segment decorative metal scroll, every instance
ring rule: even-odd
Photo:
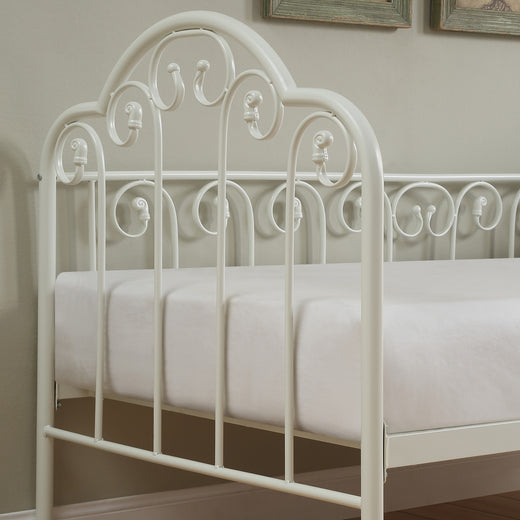
[[[226,225],[229,219],[234,219],[234,242],[236,253],[236,265],[254,265],[254,216],[252,203],[246,191],[238,183],[231,181],[227,181],[226,212]],[[182,212],[192,223],[186,222],[184,228],[192,229],[192,234],[216,236],[217,232],[215,223],[217,219],[213,218],[213,225],[204,222],[202,207],[206,204],[216,212],[218,200],[215,190],[219,181],[212,181],[202,186],[196,193],[194,197],[187,199],[188,212]]]
[[[326,263],[326,219],[324,203],[318,190],[307,182],[299,181],[296,184],[296,196],[294,200],[294,232],[298,231],[303,222],[306,226],[306,235],[305,240],[307,252],[306,259],[308,263]],[[281,194],[286,191],[287,183],[282,183],[262,197],[258,204],[256,215],[256,223],[259,233],[266,237],[272,237],[278,234],[285,234],[285,225],[278,222],[276,207],[278,203],[284,209],[285,201],[281,201]]]
[[[266,238],[285,233],[285,226],[295,233],[304,228],[306,232],[307,262],[326,262],[327,231],[336,238],[361,232],[362,208],[361,182],[357,179],[349,184],[357,163],[357,149],[349,131],[341,120],[330,112],[320,110],[309,114],[296,127],[289,150],[288,179],[274,186],[258,201],[252,201],[245,189],[229,178],[221,182],[210,178],[190,200],[188,211],[180,211],[185,219],[187,214],[192,221],[183,225],[190,235],[217,235],[216,226],[205,223],[200,210],[210,200],[216,209],[219,200],[223,198],[223,205],[218,211],[225,230],[227,221],[235,215],[237,222],[234,238],[238,264],[254,265],[255,229]],[[233,54],[227,41],[213,31],[202,29],[191,29],[169,33],[152,49],[146,82],[130,80],[124,82],[111,93],[106,112],[107,131],[112,142],[119,147],[130,147],[136,143],[147,119],[143,107],[150,111],[154,140],[154,171],[152,177],[128,182],[118,189],[113,198],[110,212],[115,229],[125,238],[143,237],[154,217],[161,220],[159,231],[162,237],[162,208],[164,203],[167,211],[172,266],[179,266],[179,225],[174,199],[163,185],[162,144],[162,113],[175,110],[182,105],[186,95],[185,82],[179,65],[174,62],[163,64],[164,51],[180,39],[200,37],[209,39],[216,47],[224,62],[223,82],[216,95],[209,96],[205,90],[211,74],[211,64],[206,58],[196,61],[192,84],[193,95],[202,106],[221,106],[220,151],[223,160],[218,170],[226,172],[227,131],[231,104],[239,89],[252,79],[263,84],[262,92],[257,88],[247,90],[242,99],[243,120],[249,134],[256,140],[270,139],[278,133],[284,119],[284,106],[271,78],[264,70],[249,69],[237,74]],[[392,260],[397,241],[427,237],[433,240],[449,236],[449,257],[455,258],[461,217],[471,207],[473,229],[488,232],[496,229],[502,219],[503,205],[501,194],[491,183],[482,181],[459,183],[455,194],[441,182],[396,180],[395,175],[385,192],[386,246],[386,260]],[[74,128],[86,132],[91,140],[93,131],[81,123],[73,123],[64,129],[54,150],[57,179],[68,186],[84,181],[89,147],[85,138],[71,135]],[[316,123],[324,120],[335,130],[320,130],[312,136],[312,149],[307,157],[314,166],[316,186],[308,176],[303,182],[296,173],[296,163],[304,135]],[[346,146],[346,162],[341,175],[331,175],[327,169],[329,154],[338,134]],[[507,254],[514,256],[520,190],[511,205]],[[116,208],[127,201],[139,224],[138,230],[131,232],[119,221]],[[99,176],[91,180],[89,230],[91,251],[96,249],[94,183],[100,180]],[[125,101],[123,109],[127,116],[126,129],[121,132],[116,122],[123,98],[137,92],[143,101]],[[155,216],[151,215],[149,197],[127,195],[135,188],[149,188],[154,190],[153,201]],[[66,174],[63,165],[63,156],[67,141],[72,148],[74,171]],[[264,123],[262,110],[265,94],[271,97],[273,109],[271,117]],[[161,71],[168,74],[169,92],[161,92],[159,77]],[[327,199],[319,189],[319,185],[337,189]],[[97,157],[104,157],[100,139],[95,139]],[[285,207],[285,218],[276,217],[276,207]],[[435,196],[435,201],[423,201],[425,192]],[[285,202],[280,201],[285,192]]]
[[[146,233],[150,219],[151,219],[148,200],[145,197],[136,195],[130,199],[129,207],[131,211],[135,213],[141,225],[140,229],[134,232],[131,232],[125,229],[118,216],[117,208],[122,202],[123,197],[132,190],[139,187],[145,187],[154,188],[154,182],[147,180],[141,180],[128,183],[119,188],[113,196],[109,213],[111,216],[113,225],[122,236],[128,238],[137,238],[141,237]],[[162,188],[163,198],[167,209],[170,233],[171,261],[170,261],[171,267],[175,268],[179,267],[179,238],[177,212],[172,198],[166,189]]]

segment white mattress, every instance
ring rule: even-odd
[[[385,266],[385,345],[384,416],[391,432],[413,431],[451,426],[520,419],[520,260],[499,259],[393,263]],[[296,270],[296,367],[297,427],[302,430],[347,439],[360,439],[360,351],[359,264],[299,265]],[[227,415],[272,424],[283,424],[283,268],[278,266],[227,268],[227,284],[229,297],[227,355],[228,385]],[[171,405],[205,411],[213,410],[215,381],[215,272],[214,268],[165,270],[165,401]],[[152,271],[117,271],[107,273],[108,324],[107,328],[106,393],[151,401],[153,368],[152,313]],[[95,388],[96,274],[91,272],[61,273],[56,285],[56,381],[88,390]]]

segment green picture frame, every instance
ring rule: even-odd
[[[341,23],[370,25],[401,28],[411,27],[411,0],[391,0],[385,1],[363,0],[263,0],[262,7],[263,17]]]
[[[431,23],[433,28],[442,30],[474,32],[502,34],[509,35],[520,35],[520,12],[512,12],[474,8],[458,7],[457,0],[432,0],[431,7]]]

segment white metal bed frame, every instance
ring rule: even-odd
[[[384,241],[386,215],[386,258],[392,260],[394,236],[412,238],[423,231],[433,237],[450,235],[450,257],[455,258],[457,227],[462,201],[473,190],[487,190],[495,201],[495,215],[487,225],[480,220],[487,197],[475,196],[472,212],[475,224],[485,231],[495,229],[502,215],[502,198],[494,186],[518,183],[520,175],[460,176],[386,176],[386,183],[395,187],[390,195],[384,192],[382,163],[377,140],[367,120],[351,102],[330,91],[297,88],[284,64],[267,43],[242,23],[216,13],[190,12],[169,17],[150,28],[131,45],[114,68],[97,102],[79,104],[64,112],[50,128],[41,158],[40,209],[37,459],[37,488],[36,507],[38,520],[51,520],[53,504],[53,440],[60,439],[163,465],[309,497],[360,509],[363,520],[383,520],[383,486],[387,468],[444,460],[520,450],[520,421],[387,435],[383,420],[382,268],[385,254]],[[362,380],[361,496],[323,489],[294,482],[294,364],[292,310],[294,254],[294,232],[301,218],[299,204],[313,197],[323,218],[318,218],[319,236],[323,236],[326,225],[333,234],[359,230],[345,221],[343,209],[347,197],[362,189]],[[246,201],[239,181],[253,179],[277,182],[271,197],[262,204],[267,216],[260,229],[281,231],[271,212],[276,197],[285,190],[285,471],[284,480],[226,468],[224,461],[225,383],[226,223],[234,196]],[[173,228],[177,226],[175,206],[164,188],[164,181],[192,179],[207,181],[193,202],[193,215],[197,226],[208,233],[195,209],[209,189],[217,186],[217,380],[215,410],[215,458],[213,465],[161,453],[162,376],[162,335],[163,207],[168,210]],[[145,185],[153,189],[154,239],[154,418],[153,451],[149,451],[103,440],[104,281],[105,277],[107,214],[95,208],[106,208],[106,184],[114,180],[128,182],[116,194],[111,213],[126,190]],[[98,273],[98,333],[94,436],[85,436],[54,427],[54,287],[56,276],[56,182],[72,185],[89,181],[89,267]],[[169,64],[173,95],[169,104],[160,96],[157,77],[161,56],[166,46],[175,39],[199,36],[210,37],[222,52],[226,66],[226,86],[215,100],[208,100],[203,87],[209,63],[199,60],[194,81],[195,98],[205,106],[220,105],[218,172],[163,172],[162,113],[176,108],[183,102],[184,86],[178,65]],[[250,90],[244,98],[244,120],[253,139],[269,139],[279,131],[285,107],[304,107],[313,111],[299,123],[290,145],[287,173],[233,173],[227,171],[227,141],[230,107],[240,84],[250,76],[263,80],[275,101],[275,116],[270,128],[263,134],[258,124],[261,93]],[[97,131],[83,120],[88,117],[106,118],[110,139],[119,146],[132,146],[142,127],[142,107],[136,102],[127,102],[128,134],[123,140],[116,129],[116,111],[122,94],[133,89],[140,91],[148,101],[154,135],[154,170],[150,172],[106,172],[103,147]],[[313,158],[317,174],[296,175],[296,161],[302,138],[311,123],[322,118],[334,124],[346,141],[349,155],[343,175],[328,175],[325,166],[332,135],[326,131],[315,134]],[[414,189],[434,189],[448,200],[448,223],[440,230],[433,230],[432,217],[437,208],[430,204],[423,213],[419,205],[412,208],[417,225],[412,231],[402,229],[396,211],[402,198]],[[250,69],[236,75],[232,53],[226,38],[237,40],[261,63],[262,70]],[[135,66],[151,50],[148,83],[128,80]],[[520,189],[511,204],[508,253],[513,257],[517,211],[520,199]],[[316,181],[339,190],[326,209],[311,182]],[[62,159],[67,144],[73,145],[75,173],[65,174]],[[149,217],[147,201],[134,197],[135,210],[139,210],[144,233]],[[88,146],[94,149],[98,172],[86,172]],[[243,262],[251,263],[254,258],[251,241],[241,245]],[[178,266],[177,236],[173,232],[172,266]],[[458,198],[452,198],[444,184],[458,183]],[[324,262],[326,252],[323,244],[312,261]],[[347,188],[357,160],[361,171]],[[254,226],[252,213],[247,209],[247,227]],[[357,196],[356,206],[360,211],[361,197]],[[88,139],[74,137],[79,131]]]

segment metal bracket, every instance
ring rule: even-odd
[[[54,383],[54,409],[57,410],[60,408],[61,408],[62,404],[60,400],[58,398],[58,385],[55,381]]]
[[[385,483],[387,482],[388,474],[388,448],[389,438],[387,432],[387,424],[383,422],[383,482]]]

